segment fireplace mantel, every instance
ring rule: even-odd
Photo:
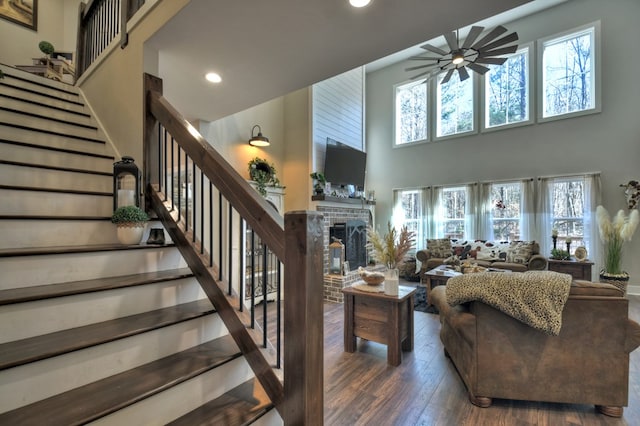
[[[322,194],[324,195],[313,195],[311,200],[315,202],[322,202],[335,203],[355,205],[360,205],[365,206],[374,205],[377,203],[371,200],[356,198],[351,198],[332,196]]]

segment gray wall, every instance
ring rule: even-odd
[[[640,67],[639,45],[640,41],[640,0],[573,0],[550,9],[506,25],[508,29],[517,31],[523,43],[596,21],[601,20],[602,113],[447,140],[394,149],[392,125],[393,85],[408,79],[409,73],[404,71],[408,63],[396,64],[369,74],[367,78],[366,133],[368,160],[367,189],[376,191],[377,200],[376,213],[380,224],[391,218],[392,190],[398,188],[598,171],[602,172],[602,203],[611,213],[625,207],[624,193],[619,185],[640,177],[640,116],[638,105],[640,98],[640,84],[636,81]],[[631,275],[630,285],[640,286],[640,263],[632,261],[640,251],[640,232],[636,232],[633,242],[625,244],[623,266]]]

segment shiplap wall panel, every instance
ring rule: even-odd
[[[327,137],[331,138],[360,150],[364,150],[364,102],[365,78],[364,67],[360,67],[314,85],[312,90],[314,160],[314,171],[323,171]]]

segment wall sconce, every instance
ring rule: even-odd
[[[141,174],[132,157],[124,156],[121,161],[113,163],[113,175],[114,211],[119,207],[131,205],[140,206],[140,190]]]
[[[268,138],[263,136],[261,132],[261,129],[259,125],[254,125],[251,132],[251,137],[249,140],[249,144],[253,146],[260,147],[265,147],[270,145],[269,139]],[[258,134],[254,136],[254,131],[257,127],[258,129]]]

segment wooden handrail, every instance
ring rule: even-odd
[[[286,425],[323,425],[323,286],[324,228],[322,215],[317,212],[288,212],[283,219],[187,121],[170,104],[162,95],[162,79],[145,74],[144,174],[146,185],[146,203],[158,216],[211,301]],[[241,296],[232,294],[230,285],[227,291],[218,272],[220,265],[215,265],[209,256],[214,249],[211,240],[208,245],[209,257],[194,230],[189,228],[189,215],[181,216],[188,203],[182,204],[179,189],[177,206],[172,192],[171,196],[161,193],[160,188],[173,180],[163,168],[181,177],[180,163],[187,160],[185,173],[189,174],[188,163],[193,162],[191,170],[195,178],[197,169],[220,194],[284,265],[284,298],[286,305],[284,312],[284,327],[286,338],[284,348],[284,385],[280,382],[234,307]],[[188,160],[183,159],[177,154],[178,162],[173,164],[173,148],[170,153],[172,163],[167,164],[167,134],[172,148],[175,143]],[[202,233],[204,226],[201,222],[199,228]]]
[[[223,195],[256,232],[279,259],[285,259],[284,240],[284,220],[259,193],[252,188],[233,168],[168,102],[160,93],[151,91],[147,94],[150,111],[157,120],[161,122],[168,131],[176,140],[180,141],[180,145],[195,163],[205,174]]]

